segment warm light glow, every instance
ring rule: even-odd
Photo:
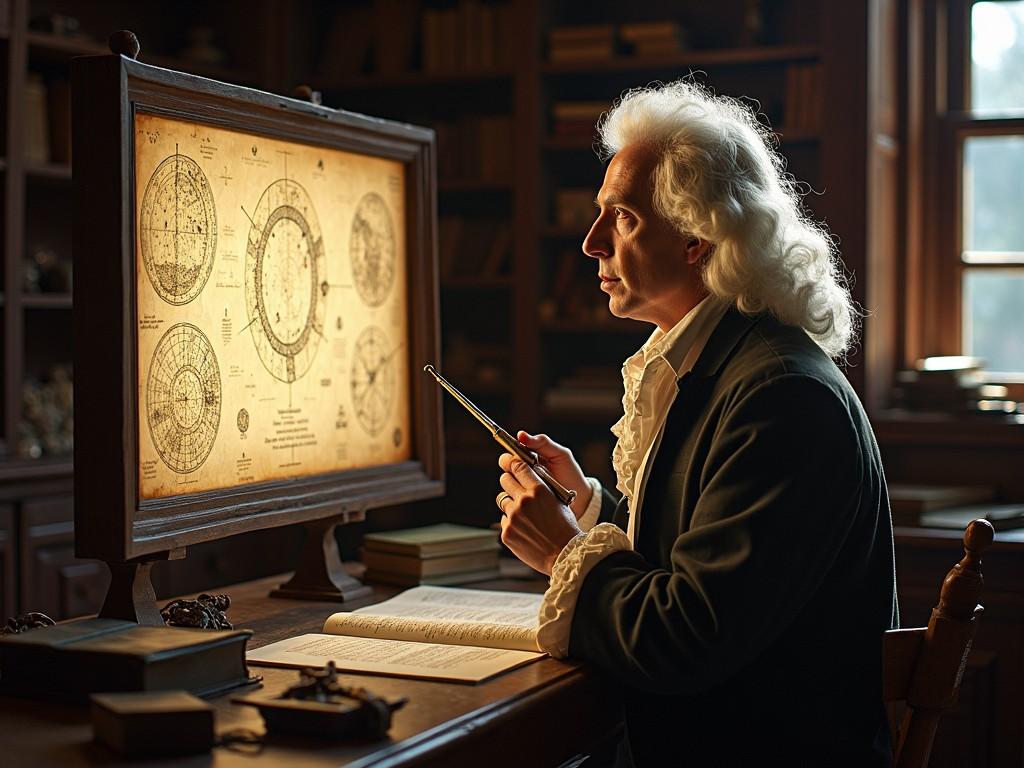
[[[1012,14],[1005,8],[1003,3],[991,2],[979,2],[974,5],[972,11],[972,35],[971,56],[974,64],[990,69],[997,69],[1000,65],[1003,54],[1017,43],[1016,27]]]

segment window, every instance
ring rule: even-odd
[[[947,199],[939,206],[953,215],[939,218],[938,225],[944,229],[937,240],[940,256],[956,265],[944,290],[953,316],[959,306],[959,327],[953,327],[955,316],[944,324],[959,341],[957,350],[946,340],[943,351],[983,357],[991,379],[1024,382],[1024,0],[962,0],[948,5],[947,110],[943,116],[939,145],[940,173],[952,182],[941,186]]]

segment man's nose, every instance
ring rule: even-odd
[[[587,256],[595,258],[607,258],[610,254],[610,247],[602,225],[603,215],[599,215],[595,220],[583,241],[582,246],[582,250]]]

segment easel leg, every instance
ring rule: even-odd
[[[136,562],[108,562],[112,577],[104,603],[99,613],[99,617],[126,620],[145,625],[163,626],[164,623],[156,604],[155,592],[151,579],[151,570],[153,562]]]
[[[369,595],[372,590],[347,573],[342,562],[334,533],[337,525],[362,520],[362,513],[351,513],[328,519],[313,521],[304,524],[306,536],[295,573],[289,581],[270,592],[270,596],[294,599],[326,600],[342,602]]]

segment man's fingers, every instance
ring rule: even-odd
[[[517,478],[513,475],[506,472],[499,477],[499,484],[504,492],[511,494],[514,498],[523,492],[524,488]]]
[[[507,461],[500,462],[503,470],[507,473],[513,475],[523,488],[528,489],[544,484],[529,465],[517,457],[509,456]]]

